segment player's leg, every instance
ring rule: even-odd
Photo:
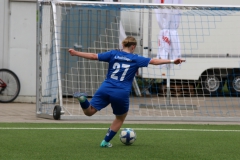
[[[129,108],[129,95],[125,93],[127,92],[124,90],[120,89],[116,91],[116,88],[113,93],[109,92],[110,96],[110,100],[113,111],[113,112],[116,116],[109,129],[104,139],[101,143],[100,146],[103,147],[108,147],[113,146],[109,143],[116,134],[119,130],[124,122],[128,112]],[[122,96],[119,96],[120,95]]]
[[[112,123],[110,127],[111,129],[112,130],[116,132],[120,129],[127,115],[127,113],[124,114],[119,116],[117,115],[115,119]]]
[[[90,105],[87,109],[83,109],[84,114],[88,116],[91,116],[95,114],[98,110],[97,110],[92,106]]]
[[[90,103],[87,99],[87,95],[88,94],[84,93],[77,92],[73,94],[73,97],[77,98],[85,115],[90,116],[94,115],[97,111],[99,111],[104,108],[109,104],[109,97],[107,88],[103,83],[98,90],[97,90],[92,99]]]
[[[121,127],[127,115],[127,113],[124,114],[119,116],[118,115],[116,116],[114,121],[112,123],[104,139],[101,143],[100,146],[103,147],[112,147],[112,144],[110,142],[111,140],[116,134]]]
[[[88,94],[84,93],[77,92],[73,94],[73,97],[77,98],[85,115],[90,116],[94,115],[97,111],[97,109],[96,109],[92,106],[90,104],[88,100],[87,99],[87,95]]]

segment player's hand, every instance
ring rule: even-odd
[[[174,64],[182,64],[180,63],[187,61],[185,60],[179,59],[175,59],[174,62]]]
[[[69,49],[68,52],[72,55],[70,56],[75,56],[76,55],[76,51],[73,49]]]

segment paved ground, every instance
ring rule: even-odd
[[[55,122],[52,120],[37,118],[35,114],[36,106],[35,104],[23,103],[0,103],[0,122],[39,122],[37,123],[52,122],[50,121]]]
[[[111,120],[99,121],[95,120],[97,119],[91,120],[61,120],[45,119],[36,117],[36,104],[24,103],[0,103],[0,122],[15,122],[34,123],[111,123]],[[136,123],[134,124],[141,123],[159,123],[159,124],[164,123],[179,124],[181,123],[194,124],[239,124],[240,126],[239,122],[189,122],[163,121],[127,121],[124,123]]]

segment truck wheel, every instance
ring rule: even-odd
[[[213,94],[218,94],[218,93],[222,88],[222,84],[221,79],[220,77],[213,74],[210,74],[206,75],[202,75],[200,80],[202,81],[200,82],[203,90],[204,94],[215,95]]]
[[[235,74],[237,75],[233,74],[235,75],[231,75],[229,78],[228,88],[232,95],[236,95],[240,94],[240,74]]]

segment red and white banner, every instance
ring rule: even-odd
[[[179,26],[180,20],[181,18],[180,11],[176,9],[155,9],[157,23],[158,23],[160,30],[158,36],[158,49],[157,58],[166,59],[173,59],[180,58],[181,56],[180,45],[179,38],[177,30]],[[181,4],[183,0],[154,0],[154,3],[175,4]],[[164,68],[164,65],[160,66]]]

